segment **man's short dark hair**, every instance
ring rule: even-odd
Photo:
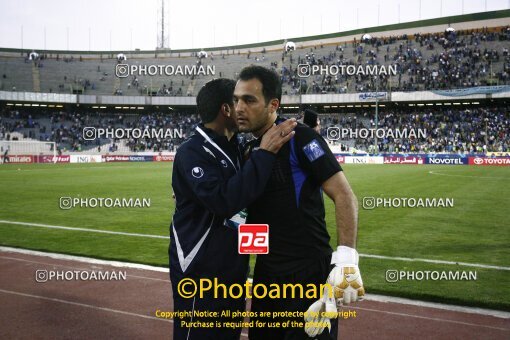
[[[268,104],[270,100],[276,98],[281,102],[282,90],[282,86],[280,78],[276,72],[267,68],[260,66],[255,65],[251,65],[246,67],[242,69],[239,75],[239,79],[245,81],[255,78],[259,80],[262,84],[262,90],[265,100],[266,104]]]
[[[201,88],[196,98],[197,107],[197,111],[203,123],[209,123],[215,120],[223,104],[233,105],[233,94],[235,86],[235,81],[230,79],[220,78],[208,82]]]

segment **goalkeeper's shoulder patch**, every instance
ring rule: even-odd
[[[314,138],[312,141],[303,147],[303,150],[306,156],[311,163],[325,154],[325,152],[318,141]]]

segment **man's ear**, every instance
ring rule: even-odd
[[[223,104],[221,109],[224,116],[229,117],[230,117],[231,114],[231,110],[229,105],[227,104]]]
[[[280,104],[278,99],[274,98],[269,102],[269,112],[272,113],[276,113],[278,109]]]

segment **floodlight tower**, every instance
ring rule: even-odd
[[[157,29],[157,48],[162,49],[169,48],[169,34],[168,15],[166,15],[165,8],[169,8],[168,4],[169,0],[161,0],[160,8],[159,6],[158,11],[158,16]],[[167,6],[164,4],[167,3]]]

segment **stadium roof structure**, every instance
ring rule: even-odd
[[[176,50],[168,49],[144,50],[124,51],[126,50],[95,51],[51,50],[38,49],[37,52],[51,54],[92,56],[97,55],[115,55],[122,53],[141,58],[145,55],[172,56],[182,56],[197,53],[203,50],[207,52],[219,52],[229,50],[244,52],[255,52],[270,48],[282,49],[286,41],[291,41],[299,43],[298,47],[311,46],[318,44],[324,44],[350,41],[367,33],[375,37],[406,34],[411,35],[415,33],[431,33],[444,31],[448,26],[454,26],[456,30],[475,29],[486,27],[495,27],[508,25],[510,21],[510,9],[451,16],[378,26],[326,34],[282,39],[249,44],[222,46],[211,48],[204,48],[180,49]],[[33,49],[0,48],[0,55],[9,55],[13,52],[16,56],[22,53],[31,53]]]
[[[56,84],[55,74],[64,77],[58,70],[68,67],[80,68],[81,71],[97,74],[93,68],[100,68],[93,60],[101,60],[101,72],[113,73],[119,61],[115,58],[120,54],[125,55],[129,63],[142,63],[147,60],[153,63],[184,63],[187,57],[192,63],[196,62],[196,53],[203,49],[135,51],[81,51],[37,50],[38,54],[52,60],[58,58],[72,58],[91,62],[77,63],[71,63],[67,66],[61,62],[53,65],[49,62],[40,70],[23,62],[22,57],[35,51],[28,49],[0,48],[0,58],[5,61],[18,60],[18,64],[5,62],[4,66],[25,68],[24,81],[30,84],[25,93],[21,87],[16,91],[0,91],[0,101],[29,106],[33,103],[50,103],[62,105],[85,105],[100,108],[112,106],[130,109],[148,106],[166,106],[195,107],[195,99],[193,95],[208,78],[202,78],[185,84],[182,77],[182,93],[159,97],[156,91],[159,85],[151,80],[145,85],[150,92],[140,92],[141,95],[130,95],[129,91],[121,95],[110,95],[123,86],[127,86],[128,78],[111,77],[106,81],[97,83],[105,89],[92,94],[86,92],[79,82],[68,86],[73,89],[71,93],[57,93],[41,88],[38,78],[39,73],[46,74],[45,80]],[[223,73],[223,77],[236,77],[234,71],[224,72],[230,68],[243,67],[252,60],[238,58],[235,67],[230,64],[221,65],[220,54],[225,53],[246,54],[273,51],[273,58],[283,51],[284,43],[290,41],[296,43],[297,51],[292,53],[304,52],[304,48],[320,45],[331,46],[330,51],[336,46],[354,41],[360,41],[361,37],[368,34],[375,38],[406,35],[411,37],[415,34],[436,33],[444,32],[448,27],[453,27],[457,32],[485,28],[498,28],[507,27],[510,20],[510,10],[495,11],[454,16],[366,28],[336,33],[271,41],[262,43],[220,47],[203,50],[216,56],[215,62]],[[402,92],[380,89],[367,94],[368,90],[363,93],[291,94],[282,96],[282,105],[293,108],[311,104],[326,105],[371,105],[378,101],[412,103],[425,102],[487,100],[510,98],[510,85],[504,84],[500,86],[479,86],[474,88],[450,89],[434,91],[424,91]],[[174,78],[174,81],[181,83],[181,78]]]

